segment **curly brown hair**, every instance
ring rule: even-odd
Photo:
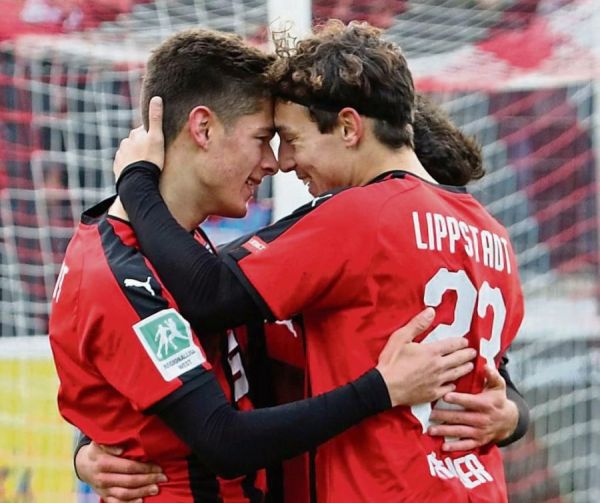
[[[270,96],[264,73],[275,57],[247,45],[240,36],[203,29],[189,29],[173,35],[154,50],[148,62],[142,90],[141,103],[144,125],[148,125],[148,104],[152,96],[162,96],[164,104],[163,128],[167,147],[181,130],[187,119],[190,110],[199,105],[206,105],[227,125],[231,125],[239,117],[257,112],[260,108],[262,99]]]
[[[307,106],[322,133],[330,132],[336,124],[336,113],[346,106],[354,108],[361,114],[375,119],[374,134],[379,141],[392,148],[407,146],[413,147],[413,134],[412,125],[414,118],[415,95],[413,81],[405,58],[397,45],[382,38],[382,31],[365,23],[352,22],[347,25],[338,20],[331,20],[316,28],[315,34],[290,45],[288,37],[280,37],[275,40],[278,58],[269,69],[268,76],[275,96]]]

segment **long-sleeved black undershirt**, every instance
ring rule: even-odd
[[[230,269],[217,257],[204,248],[184,229],[177,222],[168,209],[158,190],[159,168],[152,163],[140,161],[125,168],[117,182],[118,193],[127,212],[145,256],[152,262],[168,289],[177,301],[181,312],[194,325],[206,327],[210,330],[219,330],[240,325],[252,320],[270,318],[271,314],[257,304]],[[528,406],[510,379],[504,358],[499,370],[507,382],[507,396],[519,408],[519,422],[513,434],[500,444],[507,445],[521,438],[527,430],[529,419]]]
[[[226,399],[216,379],[208,379],[204,384],[157,413],[160,418],[192,449],[197,458],[215,473],[223,477],[235,477],[297,455],[316,447],[364,419],[391,407],[389,395],[383,377],[374,369],[346,385],[319,396],[278,406],[248,411],[237,411]]]
[[[157,414],[191,449],[196,457],[210,470],[221,477],[230,478],[256,470],[307,451],[330,439],[366,418],[390,408],[391,402],[384,380],[375,368],[346,385],[321,395],[283,405],[249,411],[235,410],[225,396],[213,372],[207,372],[196,378],[202,381],[190,391],[174,400],[168,397],[164,404],[158,403],[146,412]],[[84,434],[79,440],[75,453],[90,441]]]

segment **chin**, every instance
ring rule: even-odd
[[[248,211],[247,202],[242,205],[232,205],[228,207],[221,212],[220,211],[220,216],[231,218],[241,218],[245,217]]]

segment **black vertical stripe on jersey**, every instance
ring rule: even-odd
[[[169,307],[169,302],[163,295],[161,284],[154,273],[147,265],[142,255],[135,247],[127,245],[122,241],[106,218],[102,218],[98,223],[103,249],[109,266],[121,290],[139,317],[143,319]],[[124,282],[127,278],[145,281],[150,276],[150,285],[155,294],[153,295],[145,289],[140,287],[126,287]],[[197,367],[182,374],[179,378],[183,383],[188,383],[207,371],[202,367]]]
[[[162,288],[154,273],[150,270],[141,254],[135,247],[126,245],[116,234],[114,228],[104,217],[98,223],[103,249],[109,266],[121,290],[141,320],[169,307],[169,302],[162,295]],[[155,294],[154,296],[143,287],[125,287],[125,279],[134,279],[142,282],[146,281],[151,276],[150,285]]]
[[[98,227],[104,252],[109,266],[121,290],[139,317],[143,319],[169,307],[169,301],[164,297],[160,283],[145,261],[143,256],[135,247],[126,245],[120,238],[105,217],[98,221]],[[194,503],[222,503],[219,484],[216,475],[205,468],[195,457],[191,456],[187,459],[190,489],[194,498]],[[125,287],[124,280],[128,278],[144,281],[150,276],[150,283],[155,295],[140,287]],[[184,373],[179,378],[184,384],[197,378],[207,371],[202,367],[197,367]],[[177,392],[175,392],[171,398],[175,397]],[[167,397],[160,402],[170,399]]]
[[[249,396],[255,407],[262,408],[276,405],[276,401],[273,384],[271,361],[268,357],[264,322],[254,321],[246,325],[248,336],[247,356],[244,367],[249,384]],[[284,502],[283,493],[283,462],[277,462],[266,467],[268,491],[264,499],[268,503],[280,503]],[[252,492],[246,491],[245,485],[250,476],[244,480],[244,492],[253,501],[253,497],[258,498],[258,493],[255,487]],[[251,483],[254,484],[254,478]]]
[[[162,287],[156,276],[146,263],[143,256],[135,247],[127,245],[122,241],[106,218],[101,218],[98,223],[103,249],[109,266],[121,290],[141,320],[162,310],[169,308],[169,302],[162,294]],[[151,278],[150,285],[155,294],[153,295],[142,287],[125,287],[125,279],[135,279],[144,282],[149,277]],[[203,367],[197,367],[182,374],[179,378],[184,384],[192,380],[206,371]]]
[[[246,364],[245,369],[249,384],[249,395],[252,402],[257,408],[262,408],[276,405],[276,399],[274,390],[271,363],[267,350],[267,345],[265,331],[265,324],[261,321],[256,320],[246,324],[247,336]]]

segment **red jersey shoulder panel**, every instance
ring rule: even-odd
[[[260,231],[237,247],[227,249],[223,258],[261,306],[265,305],[275,319],[285,320],[299,314],[300,310],[317,301],[321,293],[328,292],[329,305],[321,305],[322,309],[338,308],[351,300],[364,285],[364,280],[375,249],[378,216],[388,199],[396,196],[397,190],[381,190],[372,186],[349,188],[327,198],[323,196],[299,209],[291,215]],[[405,182],[401,190],[412,190],[412,185]],[[329,291],[334,288],[335,294]]]

